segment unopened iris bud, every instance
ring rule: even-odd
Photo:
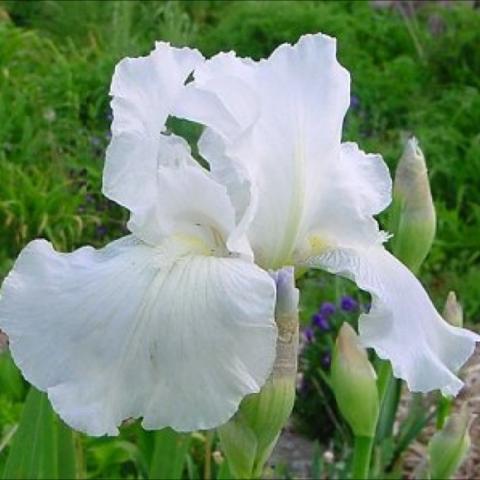
[[[221,444],[228,460],[230,471],[236,479],[260,478],[264,467],[293,408],[296,387],[298,342],[298,306],[299,292],[295,287],[294,268],[285,268],[272,274],[277,286],[277,299],[275,317],[278,329],[277,354],[271,375],[259,393],[245,397],[233,418],[218,429]]]
[[[360,345],[358,337],[354,330],[348,323],[343,323],[337,338],[332,362],[331,375],[333,389],[340,412],[350,425],[355,436],[370,437],[374,436],[379,410],[379,400],[376,382],[376,373],[368,359],[366,350]]]
[[[455,293],[456,292],[450,291],[447,297],[443,312],[443,318],[449,323],[454,326],[459,327],[463,327],[463,310],[461,304],[457,300]]]
[[[451,414],[444,428],[435,434],[430,441],[428,449],[430,470],[430,478],[435,479],[448,479],[452,477],[458,469],[465,458],[470,447],[470,438],[469,433],[470,419],[471,415],[465,404],[459,412]]]
[[[416,139],[412,137],[407,142],[402,156],[396,170],[393,188],[393,202],[390,229],[394,236],[392,240],[392,247],[395,255],[414,272],[418,271],[422,263],[429,252],[434,239],[436,227],[436,214],[432,198],[425,159]]]

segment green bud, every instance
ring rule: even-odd
[[[376,373],[368,359],[366,350],[360,345],[358,337],[354,330],[348,323],[343,323],[337,338],[332,362],[331,375],[333,389],[339,410],[351,427],[355,436],[370,437],[374,435],[379,412],[379,399],[376,381]]]
[[[291,267],[272,274],[277,286],[277,299],[275,315],[278,331],[277,354],[271,375],[259,393],[247,396],[241,403],[238,411],[231,420],[217,429],[223,450],[226,455],[231,473],[238,479],[260,478],[266,463],[293,408],[295,396],[295,385],[297,369],[298,341],[298,292],[294,284],[294,273]]]
[[[470,447],[470,438],[469,433],[470,419],[471,415],[465,404],[459,412],[451,414],[444,428],[436,433],[431,439],[428,447],[430,470],[430,477],[433,479],[448,479],[452,477],[458,469],[465,458]]]
[[[417,272],[429,252],[435,236],[436,224],[436,214],[432,198],[425,159],[416,139],[412,137],[407,142],[402,156],[399,161],[396,171],[393,188],[393,196],[392,215],[390,229],[394,235],[392,242],[393,253],[413,271]]]
[[[449,323],[454,326],[459,327],[463,327],[463,310],[461,304],[457,300],[455,293],[456,292],[450,291],[447,297],[443,312],[443,318]]]

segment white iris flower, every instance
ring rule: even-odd
[[[159,43],[148,57],[122,60],[116,68],[111,87],[114,118],[104,173],[104,194],[132,212],[128,226],[132,234],[97,250],[87,246],[69,254],[57,253],[46,240],[34,240],[23,250],[3,286],[0,307],[0,327],[9,335],[12,354],[27,380],[47,393],[55,409],[69,425],[90,435],[117,434],[120,423],[128,417],[143,417],[143,426],[149,430],[170,426],[180,431],[211,428],[228,421],[244,396],[260,390],[274,363],[277,330],[274,319],[275,283],[268,272],[289,265],[319,268],[351,278],[372,296],[371,312],[360,316],[359,327],[362,342],[393,363],[395,375],[405,380],[412,391],[440,390],[455,395],[463,385],[454,373],[472,353],[477,335],[446,323],[437,312],[423,288],[410,271],[383,248],[387,236],[372,217],[386,208],[391,200],[391,177],[380,155],[364,154],[355,143],[341,143],[342,122],[350,101],[350,75],[336,60],[336,41],[324,35],[306,35],[295,45],[281,45],[268,59],[257,62],[223,53],[205,61],[199,51]],[[208,171],[192,158],[187,141],[167,132],[165,124],[170,115],[205,125],[197,148],[210,167]]]

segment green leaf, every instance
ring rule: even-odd
[[[181,478],[185,463],[191,439],[190,434],[181,434],[176,432],[169,428],[165,428],[155,433],[155,445],[150,467],[149,476],[150,479],[164,479]]]
[[[3,479],[76,479],[76,471],[75,452],[72,431],[57,418],[52,409],[46,395],[32,387],[27,397],[20,422],[12,443],[3,474]]]
[[[2,393],[7,394],[14,400],[22,400],[25,393],[25,386],[20,372],[13,362],[9,353],[2,353],[0,356],[0,384],[2,387]]]
[[[227,459],[225,458],[218,468],[217,479],[218,480],[228,480],[232,479],[232,475],[229,467]]]
[[[57,425],[57,453],[58,475],[58,479],[74,479],[78,477],[77,472],[77,464],[75,443],[74,432],[58,418],[55,418]]]

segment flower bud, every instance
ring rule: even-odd
[[[402,156],[396,170],[393,188],[393,196],[392,215],[390,229],[394,235],[392,242],[393,253],[414,272],[418,271],[429,251],[434,239],[436,227],[436,214],[432,198],[425,159],[416,139],[412,137],[407,142]]]
[[[443,318],[449,323],[454,326],[459,327],[463,327],[463,310],[461,304],[457,300],[455,293],[456,292],[450,291],[447,297],[443,312]]]
[[[360,345],[358,337],[354,330],[348,323],[343,323],[337,338],[332,363],[331,374],[332,384],[338,407],[341,413],[351,427],[355,436],[371,437],[374,435],[379,412],[379,400],[376,382],[376,373],[368,359],[366,350]]]
[[[277,286],[277,300],[275,314],[278,331],[277,354],[271,375],[259,393],[250,395],[244,398],[237,412],[230,421],[218,428],[222,448],[226,455],[231,473],[238,479],[260,478],[264,467],[292,410],[295,397],[298,345],[298,305],[299,293],[295,286],[294,272],[292,268],[285,268],[272,274]]]
[[[470,445],[469,427],[471,414],[465,404],[459,412],[451,414],[444,428],[436,433],[431,439],[428,447],[430,471],[430,477],[433,479],[449,479],[454,475],[467,455]]]

